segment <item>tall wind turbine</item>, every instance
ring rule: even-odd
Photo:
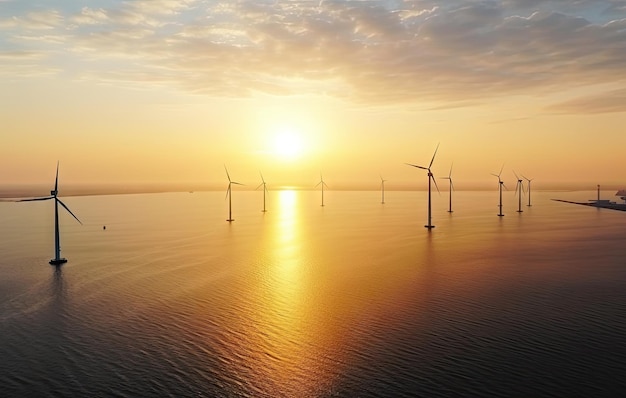
[[[504,164],[501,169],[499,174],[495,175],[497,174],[492,173],[492,175],[498,178],[499,186],[499,212],[498,216],[501,217],[505,215],[502,212],[502,190],[504,186],[504,184],[500,177],[504,166]]]
[[[528,202],[527,206],[529,207],[533,206],[531,204],[531,181],[534,179],[530,179],[522,175],[523,178],[527,180],[528,190]]]
[[[448,177],[442,177],[442,179],[448,179],[449,181],[449,208],[448,212],[453,212],[452,207],[452,192],[454,189],[453,182],[451,177],[452,165],[451,166]]]
[[[514,172],[513,172],[517,179],[517,182],[516,189],[515,193],[519,195],[518,200],[518,208],[517,212],[519,213],[523,212],[522,208],[522,193],[524,193],[523,180]]]
[[[384,200],[385,190],[385,185],[384,185],[387,180],[384,180],[382,176],[380,176],[381,182],[381,193],[382,197],[381,200],[381,204],[385,204],[385,198]]]
[[[267,186],[266,188],[266,183],[264,180],[262,173],[260,173],[261,179],[262,179],[262,183],[258,186],[257,186],[256,190],[258,190],[262,185],[263,189],[263,208],[262,212],[266,212],[266,194],[268,191]]]
[[[321,186],[321,206],[324,206],[324,186],[328,187],[327,185],[323,180],[322,174],[320,172],[320,182],[317,183],[315,187],[322,185]]]
[[[245,185],[240,183],[232,181],[225,165],[224,166],[229,182],[226,194],[226,196],[229,200],[229,218],[225,221],[231,222],[235,220],[232,217],[232,186],[233,184],[238,185]]]
[[[428,224],[424,226],[430,230],[435,227],[432,225],[431,218],[432,211],[431,210],[431,181],[434,183],[438,191],[439,191],[436,181],[433,176],[431,169],[435,157],[439,146],[439,143],[435,150],[432,158],[430,163],[428,167],[421,166],[405,163],[408,165],[428,171],[427,176],[428,174]]]
[[[55,258],[50,260],[49,263],[57,266],[67,262],[67,259],[61,257],[60,242],[59,220],[59,216],[58,205],[60,204],[66,210],[82,225],[82,223],[71,211],[58,197],[58,177],[59,163],[57,163],[57,166],[54,190],[50,192],[50,196],[28,199],[19,200],[18,202],[34,201],[38,201],[54,199],[55,205]]]

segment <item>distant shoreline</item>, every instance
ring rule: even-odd
[[[185,185],[164,185],[150,184],[130,186],[126,185],[75,185],[69,184],[59,188],[60,197],[121,195],[190,192],[220,192],[226,190],[223,186],[193,184]],[[16,185],[0,186],[0,199],[9,199],[39,197],[49,195],[51,186],[40,184],[35,185]],[[533,191],[542,192],[575,192],[594,191],[593,187],[555,187],[544,188],[533,187]],[[379,191],[380,187],[364,186],[350,186],[341,185],[329,187],[329,191]],[[315,187],[291,185],[275,185],[268,187],[270,191],[292,190],[303,191],[314,191]],[[407,186],[403,185],[395,187],[386,187],[386,191],[390,192],[397,191],[426,191],[427,188],[419,186]],[[470,191],[484,192],[482,191],[498,190],[488,185],[483,185],[464,188],[457,188],[456,191]],[[609,196],[613,197],[613,191],[617,191],[619,187],[607,187],[602,190]],[[254,191],[254,187],[241,187],[240,191]],[[447,192],[447,189],[441,189],[441,192]]]

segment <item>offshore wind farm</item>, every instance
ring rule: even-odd
[[[422,228],[428,191],[388,191],[384,206],[377,191],[327,191],[333,200],[320,209],[318,190],[269,190],[270,212],[259,212],[259,192],[253,190],[237,191],[237,223],[223,223],[224,193],[217,191],[69,197],[62,200],[81,216],[82,226],[69,217],[60,220],[67,263],[60,268],[47,265],[52,232],[45,216],[51,219],[46,202],[0,203],[2,260],[0,266],[3,275],[0,330],[5,337],[0,344],[3,391],[11,395],[75,395],[88,392],[98,395],[193,396],[199,391],[212,396],[412,396],[416,391],[432,396],[444,393],[506,396],[512,390],[524,395],[617,393],[625,386],[614,364],[626,359],[623,337],[626,330],[621,303],[623,213],[550,201],[556,192],[537,190],[534,206],[516,217],[493,218],[494,191],[456,191],[455,213],[448,213],[447,198],[432,201],[436,230]],[[518,207],[511,191],[504,205],[511,212]],[[575,200],[595,195],[594,191],[568,193]]]
[[[404,1],[47,0],[0,0],[0,368],[0,397],[305,397],[620,397],[626,390],[626,249],[626,177],[618,162],[623,159],[626,65],[626,9],[620,0],[538,1]]]

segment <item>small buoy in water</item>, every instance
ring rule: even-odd
[[[106,230],[106,226],[103,226],[103,230]]]

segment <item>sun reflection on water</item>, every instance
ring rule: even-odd
[[[284,190],[277,192],[277,200],[269,217],[276,217],[267,227],[263,234],[261,267],[260,272],[263,276],[256,289],[256,316],[250,320],[255,326],[247,331],[253,334],[248,340],[257,347],[249,348],[255,352],[253,361],[258,364],[251,384],[261,391],[272,391],[275,396],[313,396],[328,379],[316,364],[317,351],[315,347],[319,344],[312,338],[311,327],[315,321],[310,294],[312,285],[311,274],[307,268],[307,239],[302,235],[303,221],[299,207],[298,192],[291,190]]]

